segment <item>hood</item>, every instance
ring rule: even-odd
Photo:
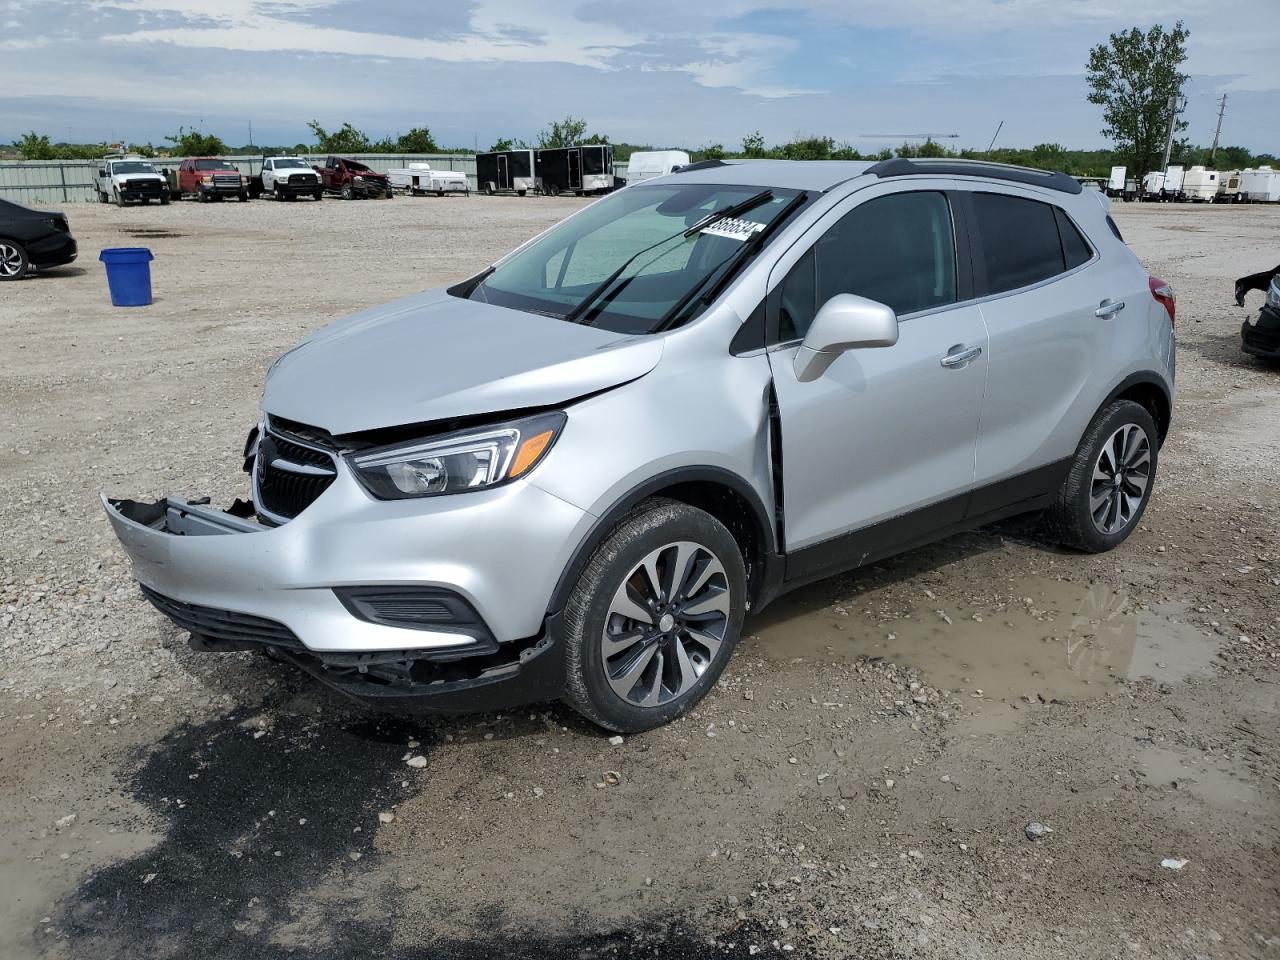
[[[115,173],[111,175],[112,180],[119,183],[139,181],[163,180],[163,176],[157,172],[156,173],[140,172],[133,172],[131,173]]]
[[[279,359],[268,375],[262,406],[267,413],[317,427],[336,435],[452,418],[555,405],[638,378],[655,367],[663,350],[661,337],[621,335],[557,319],[457,298],[437,289],[354,315],[316,332]]]

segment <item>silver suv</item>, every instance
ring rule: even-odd
[[[584,208],[467,281],[363,312],[316,332],[271,365],[258,424],[244,449],[253,497],[220,511],[199,500],[103,501],[148,598],[207,651],[260,649],[360,698],[446,711],[500,707],[560,697],[601,726],[624,732],[652,728],[688,710],[716,683],[741,633],[744,617],[791,588],[1011,514],[1043,510],[1053,540],[1084,551],[1110,550],[1133,532],[1151,495],[1159,447],[1169,428],[1174,367],[1174,294],[1126,248],[1101,196],[1063,175],[981,163],[894,160],[881,163],[707,162],[623,190]]]

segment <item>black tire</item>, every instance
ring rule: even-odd
[[[285,192],[277,188],[273,190],[274,198],[277,202],[285,202],[287,198]]]
[[[351,184],[343,184],[341,190],[341,196],[343,200],[351,201],[355,198],[354,190]]]
[[[170,201],[170,196],[168,190],[162,192],[159,199],[161,205],[169,205]]]
[[[246,202],[250,199],[248,192],[241,192],[238,196],[238,200],[241,202]]]
[[[122,209],[125,205],[125,201],[117,190],[113,190],[113,199],[116,206]]]
[[[323,198],[323,191],[318,191],[313,194],[313,199],[316,201],[321,201]]]
[[[517,195],[521,197],[525,197],[528,191],[524,190],[517,190]]]
[[[560,192],[559,186],[555,184],[551,184],[546,191],[549,196],[553,198],[558,197]]]
[[[746,606],[746,572],[740,548],[726,527],[706,512],[674,500],[655,498],[642,502],[610,531],[583,569],[564,609],[564,633],[566,678],[564,701],[592,722],[608,730],[631,733],[651,729],[671,721],[698,703],[717,682],[739,639]],[[711,555],[723,567],[723,581],[729,597],[728,614],[721,619],[722,640],[695,680],[661,705],[641,706],[615,692],[607,676],[602,642],[615,594],[646,556],[658,549],[683,541],[692,542]]]
[[[1138,403],[1127,400],[1117,400],[1104,407],[1095,417],[1083,437],[1072,460],[1071,467],[1054,504],[1045,513],[1047,535],[1056,542],[1089,553],[1105,552],[1123,543],[1138,525],[1149,502],[1156,477],[1158,462],[1159,434],[1151,413]],[[1127,517],[1117,512],[1116,519],[1123,524],[1110,532],[1100,528],[1090,507],[1091,495],[1105,495],[1110,488],[1105,480],[1094,480],[1094,469],[1103,453],[1104,446],[1112,442],[1119,431],[1129,426],[1136,427],[1141,433],[1146,446],[1145,482],[1137,506],[1129,511]],[[1133,483],[1121,476],[1121,486]]]
[[[30,264],[28,255],[23,245],[15,240],[0,237],[0,282],[14,280],[19,280],[26,276],[30,269]]]
[[[98,195],[99,202],[102,204],[106,204],[110,202],[110,197],[106,192],[99,190]]]

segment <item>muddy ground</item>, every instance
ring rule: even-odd
[[[1241,355],[1231,279],[1280,262],[1280,208],[1119,205],[1115,216],[1134,250],[1179,292],[1178,406],[1151,507],[1134,537],[1113,554],[1086,558],[1041,545],[1031,520],[984,529],[803,590],[755,617],[718,690],[688,718],[617,746],[559,705],[447,720],[379,717],[340,701],[284,667],[250,655],[199,655],[141,599],[96,501],[98,490],[137,496],[244,494],[238,456],[269,361],[308,330],[367,304],[463,277],[580,204],[572,199],[454,198],[370,202],[181,204],[137,210],[81,205],[68,210],[83,253],[79,264],[0,289],[0,958],[19,958],[696,958],[730,956],[899,957],[1280,957],[1280,374]],[[97,249],[137,243],[155,250],[155,305],[130,312],[109,307]]]

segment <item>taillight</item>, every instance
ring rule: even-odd
[[[1172,287],[1164,281],[1154,276],[1149,276],[1149,287],[1152,297],[1164,307],[1168,314],[1171,325],[1175,325],[1176,299]]]

